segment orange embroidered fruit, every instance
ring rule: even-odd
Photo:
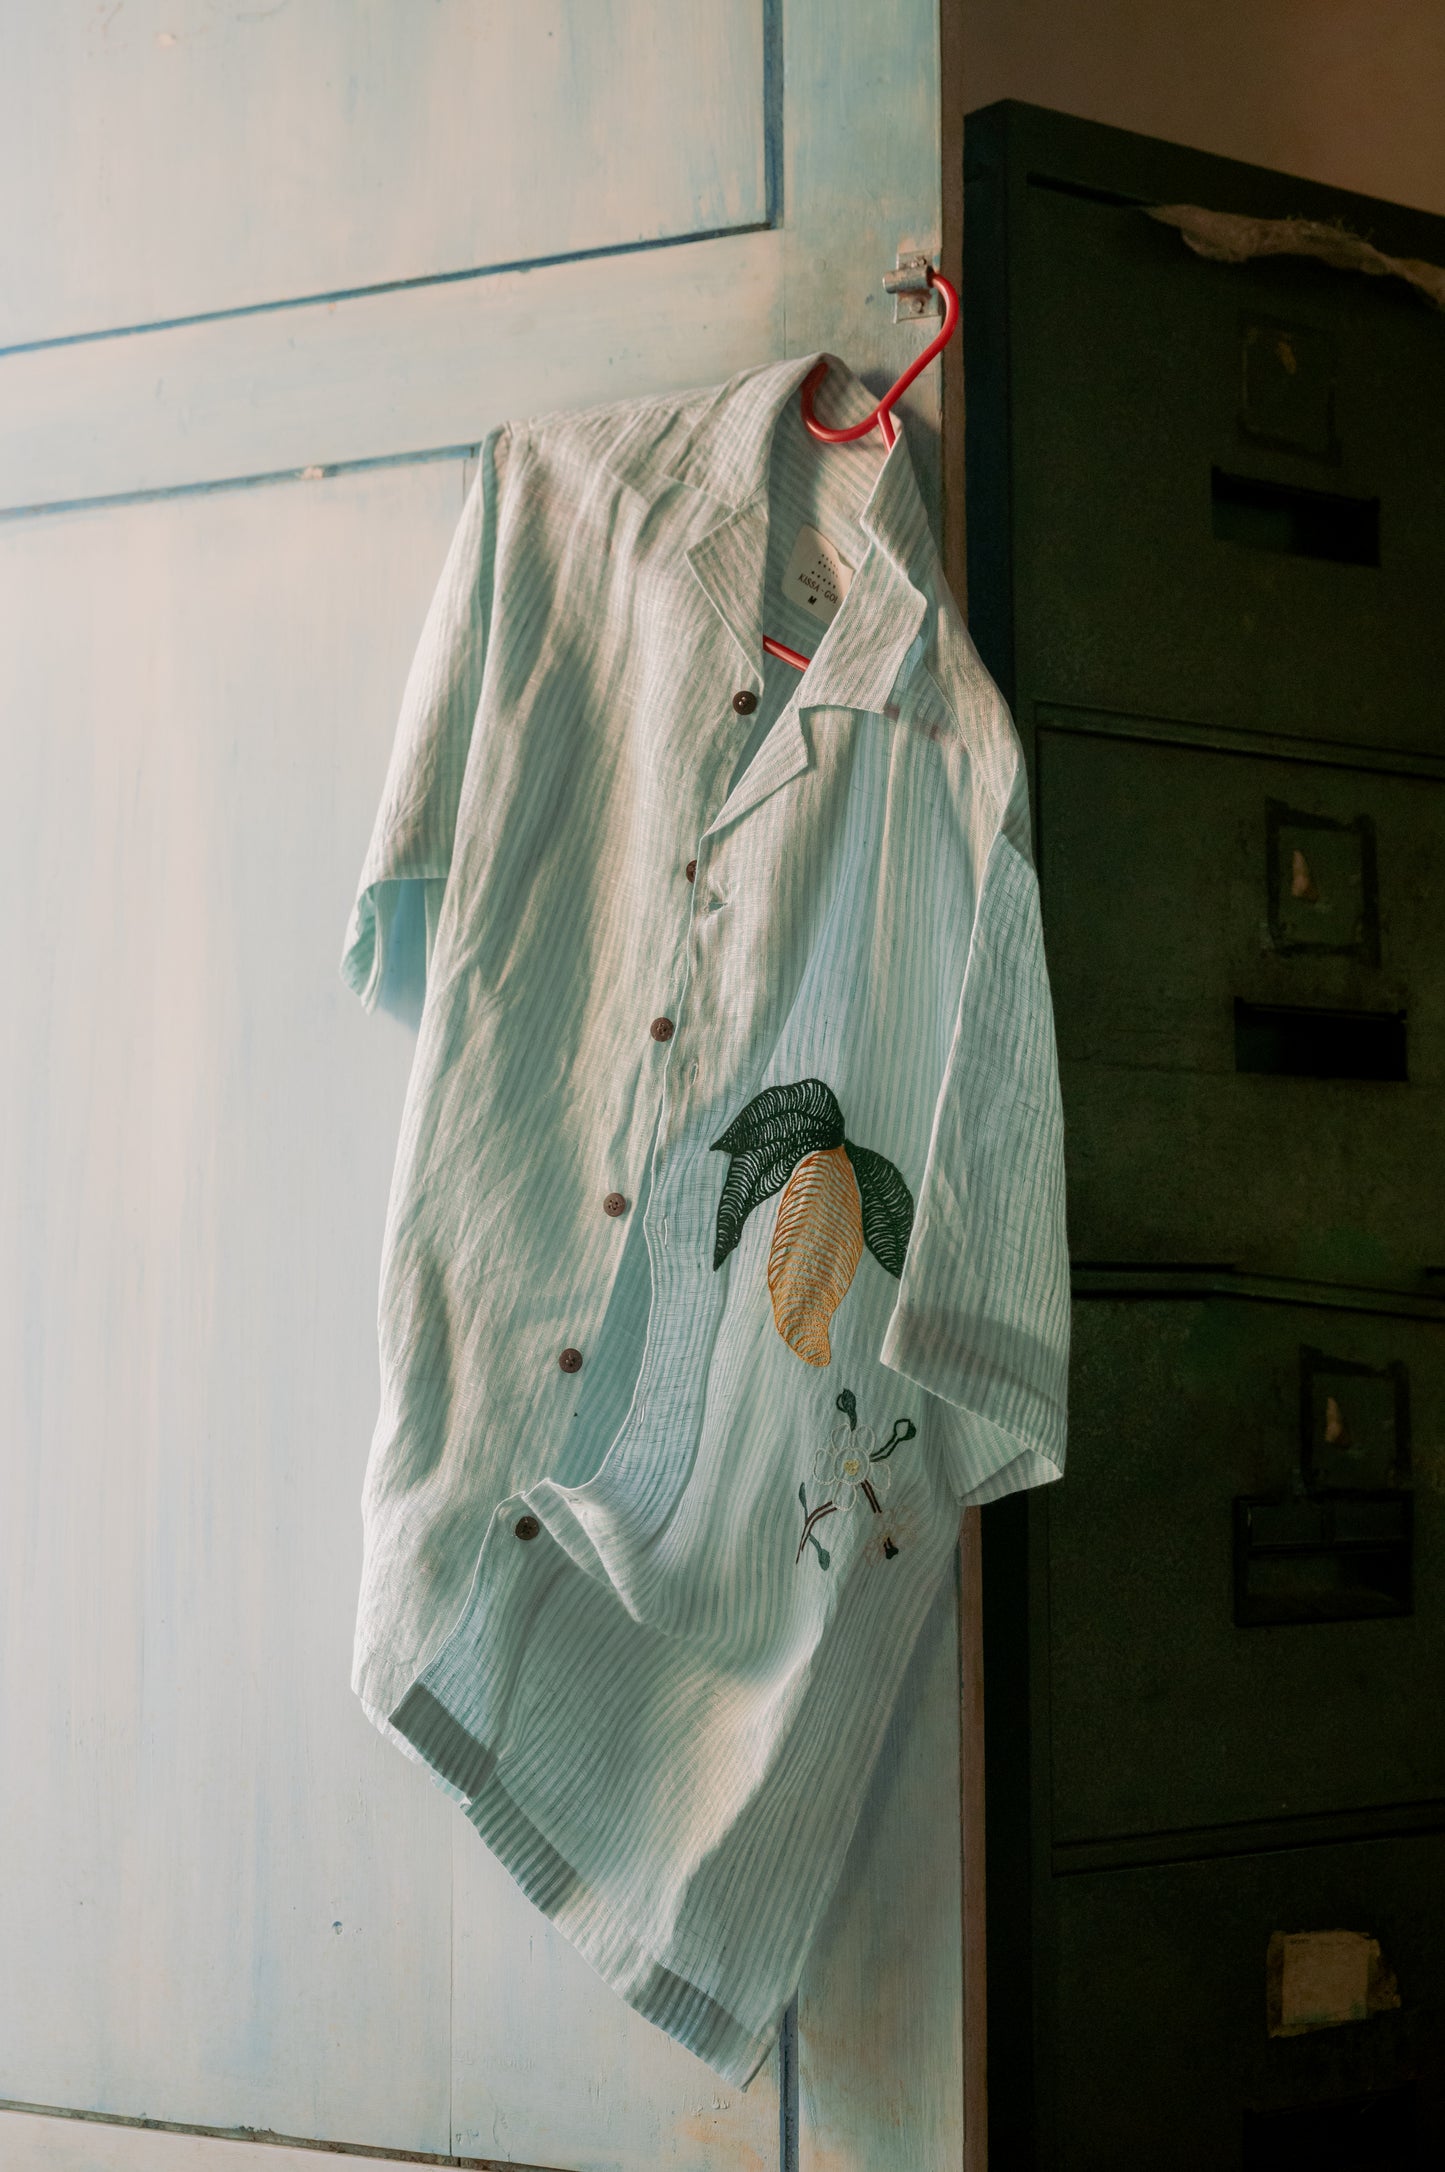
[[[838,1098],[824,1080],[810,1078],[762,1088],[711,1144],[730,1158],[719,1199],[712,1265],[718,1270],[738,1245],[749,1217],[763,1200],[782,1189],[767,1273],[777,1330],[793,1351],[808,1362],[825,1367],[830,1361],[829,1321],[847,1290],[865,1246],[890,1276],[902,1276],[914,1215],[912,1194],[899,1169],[885,1156],[846,1137]]]
[[[864,1245],[862,1203],[858,1185],[846,1148],[840,1145],[806,1154],[793,1170],[780,1199],[767,1271],[775,1323],[782,1338],[799,1357],[818,1367],[830,1363],[829,1322],[852,1282]]]

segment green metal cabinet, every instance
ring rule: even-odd
[[[1128,718],[1078,717],[1042,704],[1036,709],[1039,859],[1068,1123],[1070,1236],[1077,1259],[1212,1262],[1295,1275],[1412,1284],[1445,1250],[1445,779],[1135,736]]]
[[[1019,104],[968,115],[964,134],[969,622],[1025,738],[1064,1096],[1075,1301],[1069,1463],[1062,1483],[984,1509],[990,2163],[996,2172],[1426,2166],[1445,2161],[1445,551],[1445,321],[1406,286],[1284,257],[1233,266],[1197,258],[1149,204],[1342,221],[1388,253],[1445,263],[1445,221]]]
[[[1052,1719],[1050,1814],[1054,1862],[1096,1861],[1099,1835],[1115,1850],[1139,1836],[1198,1834],[1244,1823],[1279,1824],[1412,1803],[1445,1804],[1445,1357],[1439,1310],[1350,1310],[1329,1290],[1254,1281],[1237,1294],[1224,1277],[1098,1275],[1085,1280],[1074,1314],[1072,1472],[1048,1505],[1048,1685]]]
[[[1239,2165],[1243,2172],[1392,2172],[1398,2165],[1438,2167],[1441,2008],[1420,1998],[1418,1986],[1439,1979],[1439,1927],[1445,1907],[1445,1837],[1435,1832],[1182,1859],[1081,1874],[1060,1882],[1055,1941],[1060,2026],[1056,2050],[1057,2162],[1073,2172],[1220,2172]],[[1400,2004],[1381,2006],[1362,2021],[1293,2035],[1270,2034],[1264,1956],[1279,1924],[1330,1927],[1341,1921],[1369,1926],[1388,1957]]]

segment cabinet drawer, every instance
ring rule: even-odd
[[[1139,208],[1111,206],[1028,184],[1019,191],[1019,260],[1010,277],[1015,618],[1019,684],[1040,698],[1389,747],[1445,750],[1445,611],[1445,425],[1438,318],[1396,281],[1354,277],[1290,260],[1208,265]]]
[[[1040,874],[1066,1112],[1071,1245],[1081,1260],[1221,1262],[1259,1270],[1362,1281],[1412,1281],[1445,1258],[1445,982],[1438,963],[1445,941],[1445,782],[1060,728],[1042,730],[1039,741]]]
[[[1059,1968],[1053,2060],[1057,2172],[1119,2172],[1122,2167],[1168,2166],[1171,2172],[1267,2172],[1289,2166],[1370,2166],[1376,2172],[1408,2172],[1439,2163],[1445,2142],[1445,1952],[1438,1933],[1445,1916],[1445,1837],[1436,1834],[1060,1878],[1055,1883]],[[1291,1990],[1285,1992],[1281,1947],[1269,1967],[1273,1937],[1349,1932],[1378,1943],[1381,1957],[1364,1986],[1367,2017],[1292,2034],[1270,2034],[1270,2021],[1312,2009],[1299,1992],[1312,1949],[1291,1946]],[[1331,1998],[1352,1991],[1350,1940],[1318,1954],[1316,2015],[1332,2011]]]
[[[1056,1845],[1445,1799],[1445,1321],[1196,1291],[1183,1281],[1174,1293],[1080,1297],[1074,1308],[1068,1473],[1046,1496],[1053,1836]]]

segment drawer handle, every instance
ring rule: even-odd
[[[1215,467],[1211,473],[1212,526],[1215,539],[1248,547],[1344,564],[1374,567],[1380,566],[1380,500],[1356,498],[1229,473]]]
[[[1235,1622],[1240,1627],[1311,1623],[1405,1615],[1411,1612],[1412,1504],[1409,1492],[1361,1493],[1324,1498],[1237,1497],[1235,1501]]]
[[[1407,1080],[1407,1014],[1403,1012],[1347,1011],[1303,1006],[1263,1005],[1235,999],[1235,1067],[1237,1072],[1299,1077],[1403,1082]]]

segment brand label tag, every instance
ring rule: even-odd
[[[836,614],[851,584],[853,570],[824,536],[811,526],[805,525],[799,531],[781,584],[784,595],[799,604],[821,623],[827,625]]]

